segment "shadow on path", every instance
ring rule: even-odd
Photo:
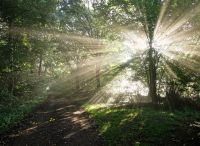
[[[15,127],[9,132],[0,137],[0,145],[5,146],[104,146],[101,136],[99,136],[94,124],[89,118],[87,113],[81,108],[81,103],[83,103],[85,99],[80,100],[74,100],[72,101],[65,98],[58,98],[50,97],[46,102],[41,105],[30,115],[26,118],[20,124]]]

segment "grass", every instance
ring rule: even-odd
[[[200,138],[198,134],[200,134],[200,130],[196,127],[191,125],[196,121],[200,121],[200,112],[188,109],[184,111],[171,111],[157,110],[153,108],[148,107],[134,108],[123,107],[113,108],[107,108],[100,105],[88,105],[84,107],[90,114],[91,117],[95,120],[98,127],[100,133],[105,139],[107,146],[148,146],[167,145],[171,146],[176,145],[198,145]]]
[[[19,101],[14,104],[9,104],[5,106],[5,105],[0,107],[0,133],[2,133],[6,131],[11,127],[21,121],[26,115],[32,111],[34,107],[35,107],[46,99],[47,98],[42,97],[38,97],[30,100],[24,101],[19,102]]]

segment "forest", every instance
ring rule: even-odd
[[[0,145],[5,146],[196,146],[200,145],[200,0],[0,0]]]

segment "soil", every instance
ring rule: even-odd
[[[93,121],[89,117],[88,115],[81,106],[81,105],[87,100],[83,98],[74,100],[70,100],[66,98],[49,97],[48,100],[36,108],[33,113],[29,115],[19,124],[14,127],[8,132],[0,136],[0,145],[3,146],[104,146],[104,142],[103,138],[99,135],[96,127]]]

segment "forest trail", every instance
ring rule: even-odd
[[[80,106],[87,100],[83,99],[70,100],[66,98],[60,98],[50,97],[47,101],[36,108],[34,112],[25,118],[21,123],[16,126],[9,132],[0,137],[0,145],[3,146],[104,146],[101,136],[99,136],[93,121],[89,117],[87,113]]]

